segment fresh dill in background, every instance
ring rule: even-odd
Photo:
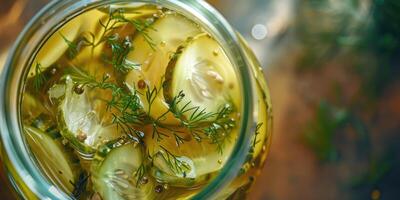
[[[303,2],[300,8],[300,16],[297,21],[297,30],[299,34],[299,43],[304,50],[299,58],[300,62],[297,69],[300,75],[320,72],[332,66],[332,63],[336,63],[337,67],[343,68],[354,77],[359,79],[361,84],[356,97],[346,101],[324,101],[316,102],[314,116],[305,128],[303,136],[304,144],[315,153],[316,157],[323,163],[337,165],[342,162],[348,162],[341,157],[341,139],[348,135],[350,130],[354,130],[358,136],[356,140],[364,154],[360,157],[365,158],[368,166],[364,166],[364,171],[354,173],[353,178],[347,184],[354,193],[353,197],[358,200],[367,197],[374,199],[381,199],[379,188],[384,186],[390,179],[387,175],[393,172],[394,168],[399,166],[394,153],[383,153],[395,148],[391,142],[385,146],[386,151],[378,149],[372,140],[371,132],[377,128],[374,124],[366,124],[365,120],[367,116],[377,115],[376,107],[386,101],[384,94],[391,90],[390,86],[400,80],[400,63],[398,59],[400,54],[400,1],[394,0],[378,0],[372,1],[368,14],[360,10],[360,5],[365,2],[356,0],[348,1],[341,1],[342,9],[335,12],[334,1],[323,0],[319,1],[308,0]],[[372,197],[358,193],[365,190],[370,191]],[[329,97],[320,97],[324,99],[329,99]],[[346,84],[340,87],[346,88]]]

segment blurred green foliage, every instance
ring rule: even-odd
[[[372,156],[370,159],[368,168],[366,172],[359,176],[355,176],[351,182],[352,187],[356,188],[359,187],[365,186],[372,187],[376,187],[378,186],[380,181],[391,171],[394,165],[394,159],[395,159],[394,155],[391,151],[390,153],[387,153],[382,156]]]
[[[400,78],[399,62],[398,61],[400,42],[400,1],[396,0],[375,0],[372,13],[373,13],[373,22],[364,38],[360,42],[357,47],[356,50],[360,51],[361,56],[365,56],[366,59],[362,63],[360,70],[358,71],[363,79],[363,91],[369,98],[374,99],[378,98],[393,81]]]
[[[336,161],[338,158],[338,153],[334,144],[334,140],[335,136],[340,128],[344,126],[348,120],[348,115],[346,111],[335,108],[327,102],[323,101],[319,105],[316,111],[314,120],[310,122],[305,132],[304,138],[306,143],[313,151],[320,160],[325,161]]]
[[[337,67],[343,67],[355,77],[359,78],[361,86],[356,96],[346,102],[335,102],[331,104],[324,101],[315,106],[315,115],[308,123],[303,135],[305,143],[315,154],[318,159],[323,162],[332,161],[339,161],[339,134],[346,134],[350,126],[358,135],[357,141],[362,144],[364,156],[366,156],[364,169],[354,173],[350,181],[350,188],[367,191],[372,191],[387,181],[385,177],[390,173],[397,170],[398,161],[396,159],[397,152],[393,152],[381,154],[376,152],[388,152],[388,149],[393,148],[393,144],[385,146],[372,146],[370,130],[380,133],[381,128],[374,124],[365,124],[361,119],[366,116],[376,116],[380,108],[378,103],[384,102],[383,94],[388,91],[397,92],[389,89],[391,85],[400,80],[400,0],[371,0],[370,12],[361,14],[366,17],[360,21],[356,19],[361,3],[367,1],[355,0],[349,1],[305,0],[301,6],[298,27],[300,45],[303,49],[297,72],[304,73],[325,68],[334,60]],[[341,9],[334,13],[335,7],[332,7],[332,2],[343,2]],[[354,192],[355,197],[365,193]],[[335,96],[341,96],[340,91]],[[346,88],[346,84],[339,87]]]

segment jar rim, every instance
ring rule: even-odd
[[[85,8],[83,12],[104,5],[119,3],[132,3],[132,0],[61,0],[51,2],[43,8],[30,21],[18,37],[9,55],[1,76],[0,101],[0,131],[2,144],[11,162],[19,176],[30,188],[35,194],[42,199],[48,198],[53,199],[70,199],[69,195],[54,187],[41,173],[29,154],[22,135],[22,127],[20,123],[20,108],[19,104],[22,94],[24,74],[30,65],[32,58],[26,58],[22,61],[25,65],[18,64],[17,59],[25,54],[34,57],[33,51],[39,43],[48,32],[67,17],[71,18]],[[163,0],[137,0],[133,2],[159,4],[165,7],[180,11],[190,18],[195,18],[197,22],[202,23],[203,27],[207,27],[211,35],[216,36],[234,67],[241,82],[242,108],[239,136],[229,158],[216,177],[192,198],[197,199],[208,199],[212,197],[222,188],[230,183],[236,176],[245,160],[250,144],[250,138],[246,135],[255,129],[252,112],[254,103],[253,95],[254,91],[251,81],[252,74],[249,62],[246,58],[245,53],[236,32],[220,13],[205,1]],[[27,45],[30,41],[36,41]],[[58,13],[55,11],[63,11]]]

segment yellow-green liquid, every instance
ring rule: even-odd
[[[38,51],[26,80],[21,113],[27,140],[40,168],[50,181],[67,194],[79,199],[189,199],[204,188],[220,171],[229,157],[238,136],[242,98],[239,81],[231,64],[216,40],[196,23],[174,11],[151,5],[113,5],[105,8],[87,11],[66,23],[49,38]],[[236,180],[218,195],[218,199],[243,199],[266,158],[270,140],[271,116],[270,102],[263,76],[255,59],[249,50],[248,59],[253,61],[254,83],[258,89],[255,117],[258,125],[256,138],[252,132],[252,148]]]

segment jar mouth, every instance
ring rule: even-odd
[[[24,81],[35,53],[43,43],[50,32],[57,29],[67,21],[85,11],[110,4],[123,3],[132,3],[132,0],[85,0],[81,1],[75,0],[67,0],[63,1],[53,1],[41,10],[28,24],[19,36],[10,53],[2,74],[0,92],[3,96],[0,100],[0,128],[3,148],[18,175],[41,200],[46,198],[55,199],[71,199],[68,195],[59,190],[44,177],[33,160],[26,145],[22,132],[22,125],[20,119],[20,104],[23,92]],[[252,114],[254,102],[253,95],[254,90],[251,81],[251,73],[250,64],[246,57],[238,37],[234,30],[218,11],[204,1],[162,0],[138,0],[134,2],[158,4],[181,13],[185,16],[197,22],[218,40],[229,58],[241,83],[242,105],[241,113],[240,132],[235,145],[228,160],[216,177],[197,194],[192,199],[209,199],[235,178],[245,160],[250,144],[250,138],[247,134],[252,132],[255,127]]]

